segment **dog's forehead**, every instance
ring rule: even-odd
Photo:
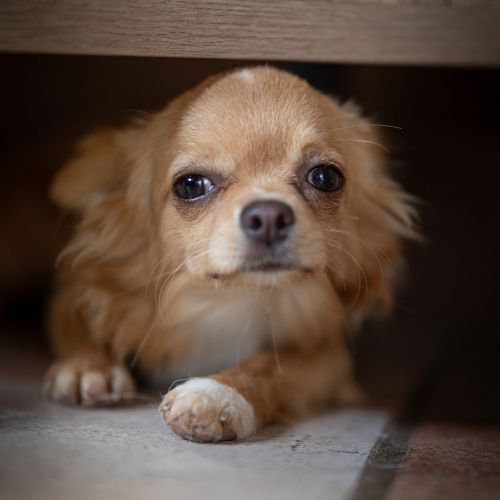
[[[318,93],[305,82],[287,73],[267,68],[242,69],[223,77],[210,86],[196,98],[187,111],[181,125],[180,141],[188,149],[203,149],[207,155],[222,157],[230,164],[242,163],[244,159],[262,162],[264,158],[272,159],[275,163],[281,159],[290,159],[298,155],[302,147],[316,138],[324,120],[323,111],[318,102]]]

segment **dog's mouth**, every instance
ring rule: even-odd
[[[216,279],[244,274],[260,274],[275,275],[295,272],[309,274],[313,272],[312,268],[302,266],[295,263],[275,261],[265,261],[263,262],[247,262],[240,266],[230,273],[220,274],[222,273],[210,273],[210,277]]]
[[[289,263],[277,262],[264,262],[260,263],[248,263],[239,268],[238,272],[277,272],[288,271],[296,268],[297,267]]]

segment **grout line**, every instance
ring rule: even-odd
[[[429,411],[435,386],[440,375],[439,348],[429,356],[421,377],[417,382],[398,418],[390,420],[373,446],[354,490],[348,500],[383,500],[387,493],[397,472],[404,466],[404,459],[408,450],[410,440],[413,433]]]
[[[403,467],[403,463],[408,447],[408,443],[415,428],[415,424],[403,423],[398,423],[394,421],[390,421],[386,426],[372,448],[366,463],[359,478],[355,489],[348,500],[382,500],[385,496],[398,470]]]

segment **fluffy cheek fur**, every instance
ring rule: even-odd
[[[78,155],[58,174],[51,192],[57,204],[76,213],[78,222],[73,236],[59,258],[58,289],[51,308],[51,338],[59,360],[47,377],[46,391],[57,400],[78,403],[115,400],[134,387],[124,374],[119,385],[114,377],[130,365],[150,375],[165,369],[171,374],[215,373],[206,381],[193,382],[170,393],[161,405],[163,415],[174,430],[185,437],[205,441],[241,437],[284,415],[300,413],[333,401],[352,401],[357,393],[351,379],[351,363],[342,341],[346,326],[356,324],[381,305],[390,306],[403,240],[414,238],[413,223],[414,212],[409,198],[391,178],[374,144],[380,141],[373,128],[352,109],[341,107],[293,76],[266,67],[212,79],[178,99],[150,120],[122,130],[103,131],[83,141]],[[251,200],[276,198],[291,205],[297,222],[287,244],[287,257],[309,272],[293,271],[273,274],[237,272],[244,264],[247,247],[239,226],[239,214]],[[174,198],[172,187],[179,161],[191,155],[199,163],[218,162],[218,174],[225,180],[218,195],[193,206]],[[319,194],[307,185],[300,161],[312,146],[341,160],[347,180],[341,196]]]

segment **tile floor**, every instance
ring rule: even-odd
[[[492,500],[500,497],[500,428],[493,426],[462,426],[451,423],[426,422],[414,428],[395,426],[383,410],[365,409],[336,410],[290,426],[272,426],[245,442],[228,444],[196,444],[181,440],[166,427],[155,408],[160,396],[152,395],[150,401],[123,408],[88,410],[63,407],[45,400],[40,393],[40,379],[46,360],[35,354],[19,357],[19,351],[3,350],[0,359],[0,496],[3,500],[26,499],[75,500],[91,498],[110,499],[165,498],[179,500],[216,499],[359,500],[381,499],[390,500]]]

